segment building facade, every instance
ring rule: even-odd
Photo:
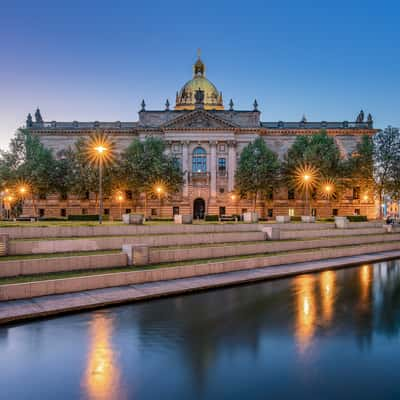
[[[80,138],[96,132],[104,132],[113,138],[119,151],[127,147],[135,137],[142,140],[150,136],[160,137],[165,141],[168,151],[180,163],[184,176],[184,185],[178,194],[150,200],[147,214],[169,217],[176,213],[189,214],[202,218],[205,214],[238,214],[251,209],[251,201],[234,196],[235,182],[235,172],[241,152],[246,145],[261,136],[268,147],[282,159],[298,135],[313,135],[324,129],[335,141],[343,157],[348,157],[354,152],[363,135],[372,135],[376,133],[371,115],[364,119],[364,112],[360,112],[354,122],[345,121],[337,122],[308,122],[304,116],[299,122],[262,122],[256,100],[251,110],[235,110],[232,99],[225,108],[222,94],[206,77],[204,64],[199,57],[193,67],[193,76],[176,95],[175,105],[172,109],[167,99],[164,110],[147,110],[143,100],[137,122],[77,122],[43,121],[40,111],[36,111],[34,119],[28,114],[27,128],[55,153],[72,145]],[[362,188],[356,187],[349,190],[340,201],[336,201],[316,198],[312,200],[313,213],[319,217],[360,214],[375,218],[376,212],[373,194],[363,194]],[[273,218],[277,215],[303,215],[305,206],[303,195],[289,191],[285,188],[274,188],[273,196],[258,201],[257,210],[262,217]],[[98,212],[95,196],[90,194],[87,199],[79,199],[73,196],[61,200],[55,195],[38,201],[37,206],[41,216],[65,216],[71,214],[93,214]],[[105,212],[117,219],[121,212],[143,212],[144,201],[132,199],[128,190],[121,204],[114,198],[105,199]]]

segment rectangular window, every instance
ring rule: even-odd
[[[219,191],[222,195],[225,191],[225,189],[223,188],[219,188]]]
[[[226,174],[226,158],[219,158],[218,161],[218,172],[220,176],[225,176]]]
[[[312,216],[315,217],[317,216],[317,212],[316,208],[312,208],[311,213]]]
[[[173,209],[173,215],[179,215],[180,210],[178,206],[174,206]]]
[[[268,200],[272,201],[274,197],[274,192],[273,187],[270,187],[267,195]]]
[[[354,211],[354,215],[360,215],[360,209],[355,209]]]
[[[219,216],[225,215],[226,213],[226,208],[224,206],[220,206],[222,207],[219,207]]]
[[[86,190],[84,198],[87,200],[91,199],[90,198],[90,193],[91,192],[87,191]]]
[[[39,195],[39,199],[42,200],[46,200],[46,194],[44,193],[40,193]]]
[[[295,190],[293,189],[289,189],[288,192],[288,200],[294,200],[295,198]]]
[[[125,213],[128,214],[132,213],[131,212],[131,210],[132,209],[129,208],[125,209]]]
[[[296,214],[295,213],[293,208],[289,208],[288,213],[290,214],[288,215],[292,217]]]
[[[353,199],[355,200],[359,200],[360,198],[360,187],[354,187],[353,190]]]
[[[110,215],[110,209],[109,208],[105,208],[104,211],[104,215]]]
[[[219,152],[225,152],[225,145],[224,144],[220,144],[219,147]]]
[[[272,218],[273,216],[273,209],[268,209],[268,213],[267,214],[269,218]]]
[[[157,209],[156,208],[152,208],[151,211],[151,215],[153,216],[157,216]]]
[[[45,213],[45,209],[41,208],[39,210],[39,217],[44,217]]]
[[[133,194],[131,190],[126,190],[125,193],[125,198],[128,200],[132,200],[133,196]]]
[[[60,199],[61,201],[65,201],[68,200],[68,194],[64,193],[60,195]]]
[[[247,212],[247,208],[242,208],[241,213],[242,211],[242,215],[243,214]]]
[[[62,217],[66,217],[67,213],[65,208],[61,208],[63,209],[60,209],[60,216]]]
[[[87,215],[88,213],[88,209],[86,208],[82,208],[82,215]]]
[[[338,216],[338,209],[333,209],[332,212],[333,217],[334,216]]]

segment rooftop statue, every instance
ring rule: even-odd
[[[364,122],[364,114],[363,110],[361,110],[357,117],[356,122],[356,123],[360,123]]]
[[[41,115],[40,110],[38,107],[35,113],[35,122],[38,123],[43,123],[43,119]]]

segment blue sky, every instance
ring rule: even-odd
[[[5,148],[16,129],[24,123],[27,114],[40,106],[44,120],[73,120],[136,121],[140,102],[144,98],[149,109],[162,109],[167,97],[174,104],[175,93],[191,76],[197,48],[202,48],[202,56],[207,68],[207,76],[223,93],[225,104],[233,97],[236,109],[249,109],[257,97],[263,121],[284,120],[299,121],[303,113],[311,120],[354,120],[360,108],[373,114],[376,127],[399,126],[400,95],[400,42],[399,5],[394,1],[247,1],[95,1],[16,1],[0,1],[0,147]]]

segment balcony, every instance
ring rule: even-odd
[[[189,184],[198,185],[208,185],[210,178],[210,173],[208,172],[190,172],[189,175]]]

